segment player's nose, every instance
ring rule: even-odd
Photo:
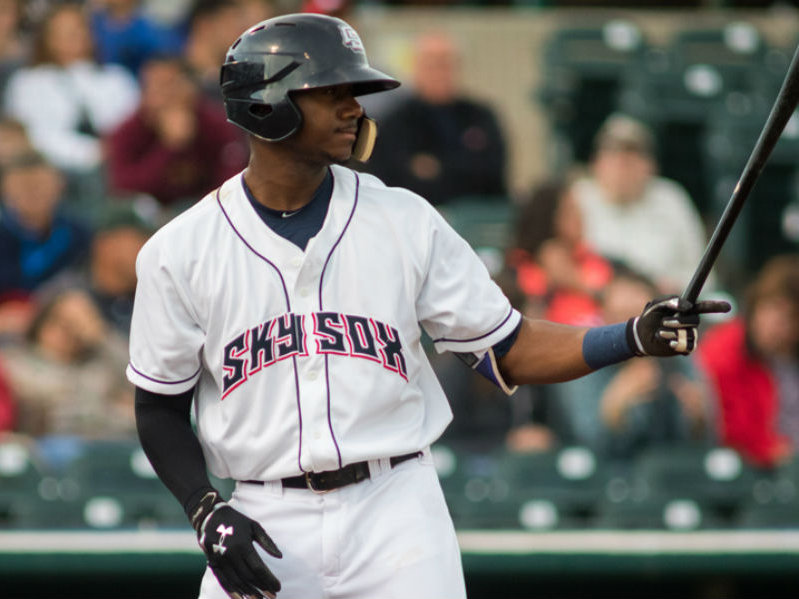
[[[340,113],[343,119],[361,118],[364,112],[363,108],[354,96],[348,95],[342,102]]]

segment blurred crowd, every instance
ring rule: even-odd
[[[125,378],[128,332],[136,283],[136,253],[155,230],[247,165],[246,137],[226,121],[217,81],[226,50],[245,27],[281,12],[316,11],[347,17],[354,3],[343,1],[189,0],[161,3],[138,0],[87,0],[83,2],[0,0],[0,429],[34,437],[134,438],[133,389]],[[434,206],[455,206],[465,199],[515,207],[512,234],[500,260],[486,265],[516,306],[527,315],[577,325],[599,325],[636,316],[651,297],[683,290],[705,247],[706,233],[694,202],[679,182],[659,176],[653,134],[642,122],[613,113],[597,133],[590,162],[514,196],[507,186],[508,146],[494,109],[463,93],[460,49],[446,33],[427,32],[415,42],[412,79],[382,104],[363,98],[368,112],[378,117],[382,135],[372,162],[360,168],[424,195]],[[737,311],[727,320],[704,324],[697,353],[675,360],[635,359],[567,384],[521,388],[510,399],[448,355],[430,355],[456,415],[444,437],[487,450],[500,447],[517,452],[545,451],[559,446],[580,445],[622,460],[649,446],[685,443],[732,446],[754,465],[770,468],[791,457],[799,446],[799,254],[774,256],[741,291],[733,290]],[[705,288],[709,293],[726,293],[726,282],[712,275]]]

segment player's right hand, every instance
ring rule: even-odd
[[[233,599],[267,597],[271,599],[281,589],[281,584],[265,564],[256,551],[253,543],[257,543],[271,556],[281,559],[282,553],[264,530],[258,523],[231,507],[225,501],[216,504],[198,528],[198,540],[208,560],[208,564],[222,587]]]
[[[628,341],[637,355],[664,356],[687,355],[695,349],[698,335],[697,330],[701,314],[712,313],[726,313],[732,308],[727,301],[713,300],[700,301],[693,304],[675,295],[658,298],[649,302],[645,307],[641,315],[629,320],[627,326]]]

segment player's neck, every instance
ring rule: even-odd
[[[263,205],[274,210],[289,211],[296,210],[306,205],[313,197],[315,192],[323,180],[327,171],[327,167],[323,165],[312,167],[298,163],[280,164],[270,163],[268,167],[262,162],[255,162],[251,160],[249,165],[244,172],[244,179],[256,200]]]

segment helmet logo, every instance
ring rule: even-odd
[[[345,24],[339,25],[339,27],[342,37],[342,42],[344,46],[356,53],[365,54],[365,50],[358,34],[353,28]]]

